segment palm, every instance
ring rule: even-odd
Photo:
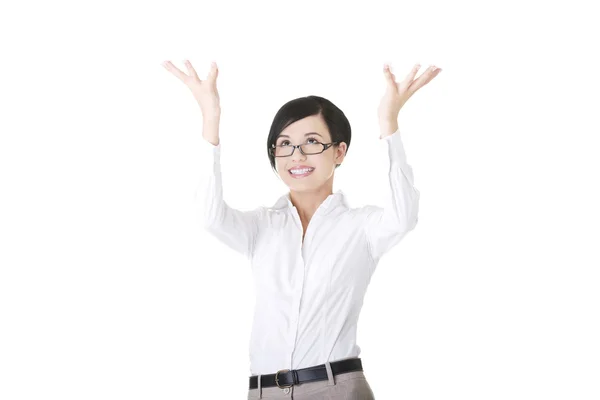
[[[165,61],[162,65],[186,85],[190,89],[203,111],[213,111],[220,110],[220,99],[217,88],[216,82],[218,75],[218,69],[216,63],[211,63],[211,69],[205,80],[201,80],[190,62],[187,59],[184,63],[188,71],[188,75],[172,64],[170,61]]]
[[[379,106],[379,114],[380,118],[393,118],[397,115],[399,111],[413,94],[428,83],[440,73],[441,69],[431,65],[427,70],[416,79],[415,76],[421,66],[416,64],[402,82],[396,82],[395,76],[387,65],[384,68],[384,76],[386,80],[386,89]]]

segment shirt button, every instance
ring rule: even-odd
[[[289,388],[284,388],[283,391],[285,394],[288,394],[290,390]]]

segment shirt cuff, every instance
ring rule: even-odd
[[[406,165],[406,155],[400,132],[400,128],[392,134],[380,139],[380,143],[385,146],[387,146],[390,165],[395,164]]]
[[[220,172],[221,142],[216,146],[203,138],[200,139],[200,152],[199,156],[200,160],[199,162],[200,174],[196,190],[193,198],[198,201],[205,195],[210,177],[213,177]]]

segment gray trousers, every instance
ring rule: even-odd
[[[261,388],[261,375],[258,376],[258,387],[254,389],[249,389],[247,400],[266,399],[309,400],[375,400],[374,395],[363,371],[356,371],[344,373],[333,376],[329,362],[325,363],[329,380],[315,381],[294,385],[288,388],[280,388],[276,386]]]

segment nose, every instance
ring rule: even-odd
[[[292,162],[296,162],[302,160],[306,160],[306,155],[302,154],[299,147],[296,147],[294,151],[291,157],[290,157]]]

